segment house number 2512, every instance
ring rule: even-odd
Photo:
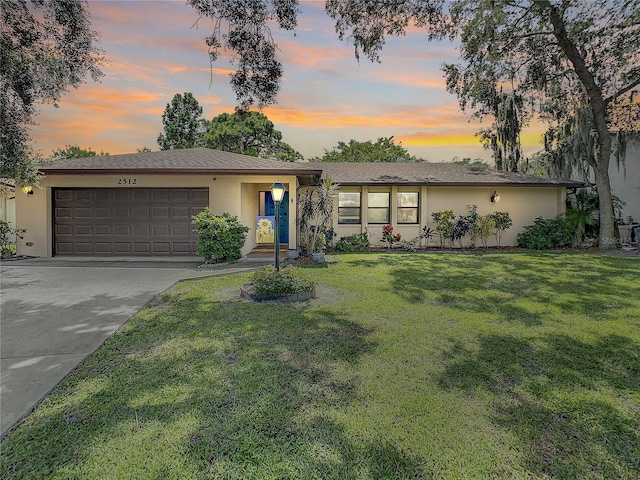
[[[137,179],[135,178],[118,178],[117,180],[117,184],[120,185],[133,185],[137,184]]]

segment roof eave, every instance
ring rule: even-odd
[[[116,174],[120,175],[127,174],[131,175],[136,174],[178,175],[210,174],[223,175],[320,175],[322,170],[298,169],[178,169],[174,170],[166,169],[133,169],[129,168],[107,169],[72,169],[68,168],[62,169],[50,169],[42,168],[41,171],[46,174],[51,175],[77,174],[90,175],[111,175]]]
[[[571,181],[563,182],[556,182],[538,183],[532,182],[526,183],[504,182],[439,182],[435,181],[427,182],[386,182],[376,181],[352,182],[346,181],[342,182],[337,180],[336,183],[342,186],[363,186],[367,185],[372,186],[381,185],[406,186],[449,187],[461,187],[459,186],[470,187],[476,186],[483,187],[497,187],[501,186],[508,187],[557,187],[580,188],[584,187],[584,183]]]

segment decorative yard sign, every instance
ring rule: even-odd
[[[266,244],[270,243],[273,244],[275,240],[275,232],[274,228],[275,220],[275,216],[256,216],[256,242],[259,244]]]

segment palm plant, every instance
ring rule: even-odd
[[[331,228],[332,222],[334,204],[334,200],[337,194],[338,184],[333,183],[332,178],[328,176],[319,183],[320,184],[301,187],[298,204],[299,212],[300,244],[304,254],[309,255],[315,252],[317,248],[322,248],[322,242],[318,241],[320,235],[324,235],[325,231]]]
[[[584,188],[578,191],[574,196],[567,199],[568,207],[566,214],[567,219],[574,225],[575,229],[573,244],[574,247],[581,245],[585,237],[587,226],[593,226],[597,225],[599,220],[598,193],[594,190]]]
[[[585,237],[590,230],[597,234],[599,222],[599,197],[596,189],[583,188],[578,191],[574,195],[567,198],[567,210],[566,217],[575,227],[574,246],[581,245]],[[619,218],[624,202],[618,197],[612,194],[612,200],[615,216]]]

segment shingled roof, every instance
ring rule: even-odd
[[[447,163],[408,162],[388,163],[322,163],[323,177],[330,175],[333,181],[341,185],[420,185],[443,186],[486,186],[503,185],[526,186],[563,186],[573,188],[582,187],[582,183],[569,180],[535,176],[470,167]]]
[[[46,174],[94,173],[99,174],[130,173],[186,174],[211,173],[226,174],[265,174],[331,176],[334,182],[343,185],[404,185],[459,186],[489,185],[540,186],[563,186],[574,188],[584,186],[580,182],[469,167],[447,163],[410,162],[406,163],[341,163],[285,162],[205,148],[187,149],[55,160],[40,168]]]
[[[140,153],[88,157],[56,160],[43,166],[41,170],[47,174],[92,173],[172,173],[177,174],[194,173],[261,174],[287,174],[291,175],[302,174],[320,175],[322,169],[320,165],[309,163],[293,163],[261,158],[206,148],[194,148]]]

